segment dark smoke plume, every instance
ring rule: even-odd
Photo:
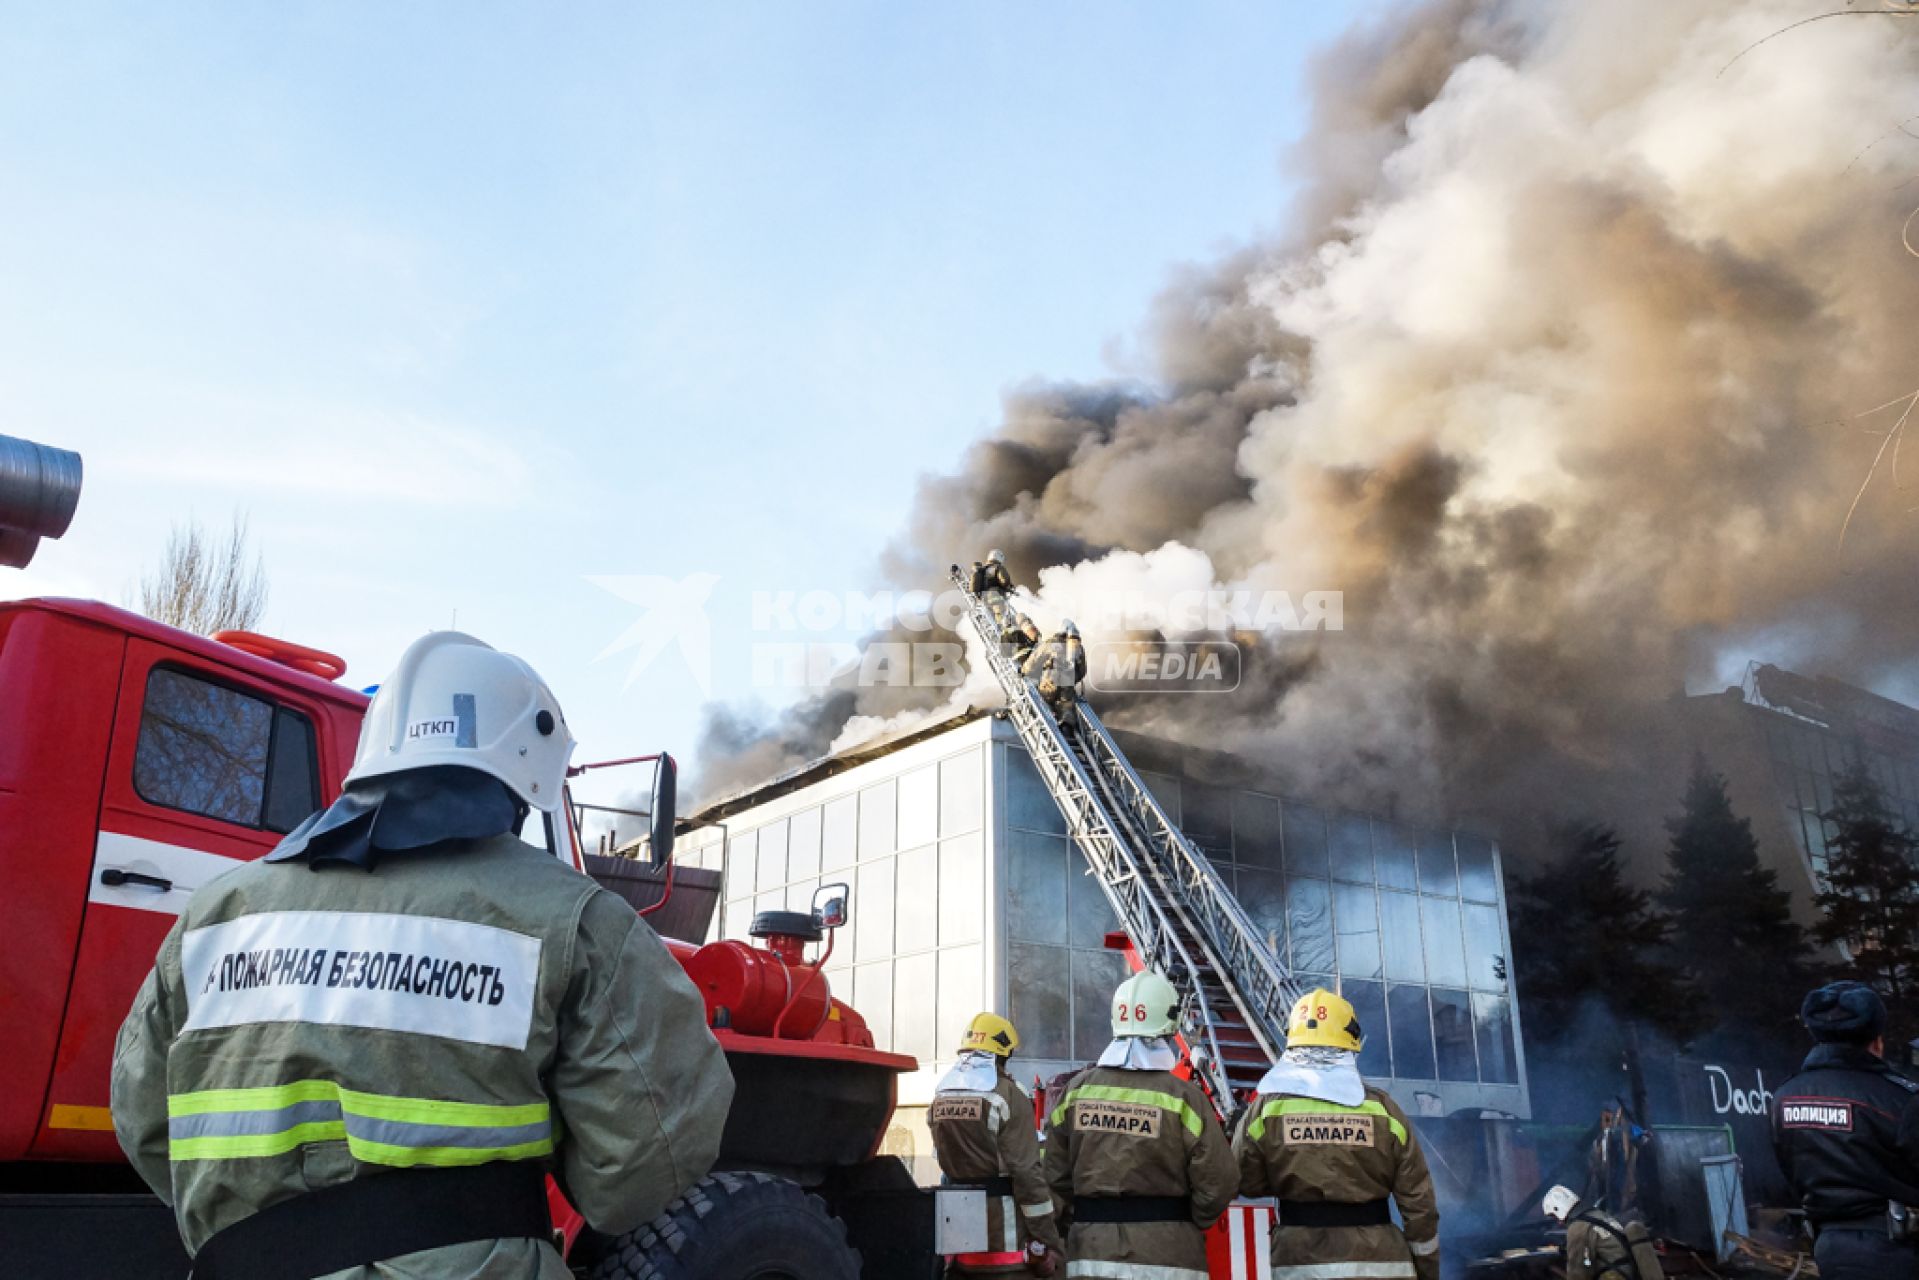
[[[1916,499],[1879,475],[1839,542],[1849,505],[1892,420],[1850,416],[1919,385],[1919,264],[1901,245],[1916,157],[1901,139],[1859,151],[1910,111],[1919,75],[1919,24],[1873,18],[1812,26],[1733,61],[1743,48],[1815,10],[1799,1],[1729,5],[1703,0],[1438,2],[1401,11],[1349,36],[1316,61],[1314,123],[1294,158],[1305,184],[1286,237],[1172,282],[1146,325],[1155,374],[1145,385],[1027,386],[1008,394],[1003,425],[951,474],[925,483],[909,528],[882,560],[895,586],[937,588],[949,563],[1000,545],[1049,618],[1096,615],[1103,595],[1217,589],[1344,592],[1343,630],[1247,636],[1248,681],[1231,697],[1133,698],[1112,711],[1128,727],[1261,756],[1308,794],[1372,806],[1532,816],[1540,806],[1606,811],[1662,767],[1645,729],[1660,701],[1752,655],[1870,685],[1910,676],[1919,636]],[[854,716],[896,718],[935,699],[846,687],[764,725],[717,718],[704,752],[708,788],[722,791],[827,750]]]

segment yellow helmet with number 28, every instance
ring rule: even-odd
[[[1310,1046],[1328,1047],[1357,1052],[1363,1047],[1364,1034],[1352,1004],[1337,994],[1321,988],[1304,995],[1294,1004],[1287,1023],[1287,1048]]]

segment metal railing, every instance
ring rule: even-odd
[[[1258,935],[1218,876],[1164,814],[1089,707],[1080,702],[1075,717],[1086,729],[1070,735],[1006,654],[998,621],[955,566],[952,576],[968,605],[968,614],[985,647],[987,662],[1006,696],[1008,717],[1141,960],[1170,979],[1182,997],[1182,1026],[1191,1059],[1223,1113],[1234,1108],[1233,1087],[1218,1036],[1224,1010],[1215,1008],[1201,979],[1208,970],[1214,974],[1269,1058],[1283,1039],[1284,1009],[1279,1013],[1280,1040],[1274,1041],[1265,1014],[1273,1002],[1269,991],[1292,989],[1269,952],[1256,959],[1245,954]],[[1241,970],[1247,970],[1257,999],[1250,1003],[1240,994]],[[1230,935],[1232,943],[1222,947],[1214,934]],[[1201,949],[1195,956],[1187,937]]]

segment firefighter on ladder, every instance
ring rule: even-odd
[[[986,559],[973,565],[969,582],[970,589],[986,606],[996,624],[1005,630],[1009,623],[1010,598],[1016,589],[1005,564],[1005,552],[997,548],[990,551]]]
[[[1070,1206],[1067,1276],[1114,1280],[1208,1280],[1205,1233],[1228,1208],[1239,1187],[1231,1149],[1210,1100],[1196,1084],[1175,1075],[1178,994],[1165,977],[1150,971],[1132,976],[1115,991],[1113,1010],[1114,1038],[1095,1065],[1073,1078],[1049,1116],[1044,1168],[1057,1199]]]
[[[1398,1105],[1382,1090],[1365,1084],[1356,1067],[1364,1036],[1352,1004],[1322,988],[1297,1000],[1288,1019],[1287,1048],[1260,1083],[1235,1139],[1242,1195],[1278,1197],[1279,1211],[1274,1231],[1272,1280],[1311,1280],[1336,1274],[1343,1280],[1438,1280],[1440,1268],[1436,1195],[1418,1139]],[[1394,1227],[1388,1198],[1396,1203],[1405,1228]]]
[[[1078,698],[1078,685],[1087,675],[1087,661],[1076,623],[1067,618],[1058,631],[1030,654],[1022,665],[1022,674],[1032,681],[1058,718],[1064,718]]]
[[[1567,1280],[1665,1280],[1661,1261],[1645,1227],[1637,1221],[1625,1222],[1596,1208],[1580,1209],[1580,1197],[1569,1188],[1562,1185],[1553,1187],[1542,1200],[1543,1213],[1565,1225],[1567,1233],[1565,1249]]]
[[[120,1033],[112,1069],[111,1110],[120,1143],[142,1178],[174,1211],[198,1280],[403,1280],[453,1276],[564,1280],[571,1274],[552,1243],[544,1175],[550,1168],[575,1206],[597,1230],[620,1235],[658,1214],[714,1163],[734,1086],[698,993],[653,930],[619,897],[516,835],[530,811],[558,812],[572,740],[551,691],[525,663],[458,632],[438,632],[413,644],[371,702],[341,798],[293,830],[266,859],[237,866],[200,887],[168,935]]]
[[[1007,1060],[1020,1043],[1012,1022],[985,1011],[973,1018],[962,1039],[956,1065],[939,1080],[927,1120],[940,1167],[948,1185],[986,1190],[986,1238],[991,1247],[983,1252],[960,1254],[950,1259],[949,1274],[960,1278],[1021,1274],[1056,1275],[1062,1262],[1062,1244],[1054,1216],[1054,1204],[1042,1171],[1032,1103],[1007,1073]]]

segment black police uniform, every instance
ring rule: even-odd
[[[1919,1206],[1919,1084],[1901,1075],[1859,1043],[1831,1042],[1815,1046],[1799,1073],[1776,1089],[1772,1118],[1775,1149],[1786,1178],[1800,1198],[1816,1233],[1815,1256],[1823,1280],[1919,1280],[1919,1243],[1890,1240],[1887,1226],[1888,1202]]]

